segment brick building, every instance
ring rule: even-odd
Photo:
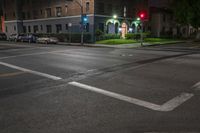
[[[7,34],[20,33],[66,33],[70,32],[79,33],[80,31],[80,7],[77,2],[78,0],[1,0],[4,2],[3,11],[4,16],[5,20],[5,30]],[[99,29],[104,32],[111,33],[118,32],[118,28],[122,26],[122,24],[126,24],[125,28],[125,32],[127,32],[129,27],[131,27],[131,21],[135,18],[138,11],[143,9],[147,9],[148,5],[148,0],[108,0],[83,0],[82,4],[83,6],[83,10],[84,14],[87,14],[89,20],[86,26],[86,31],[94,35],[95,29]],[[118,17],[113,24],[110,20],[112,20],[115,13]],[[72,27],[69,27],[68,23],[72,23]]]

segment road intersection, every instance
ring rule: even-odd
[[[199,115],[200,109],[198,106],[200,99],[199,91],[200,73],[199,69],[200,65],[199,61],[200,57],[198,50],[190,48],[185,44],[129,49],[97,48],[89,47],[49,45],[42,45],[18,44],[14,45],[10,44],[0,44],[2,48],[0,55],[0,83],[1,87],[0,92],[0,122],[3,123],[0,127],[2,133],[19,131],[20,133],[27,132],[75,132],[125,132],[129,133],[136,132],[196,132],[200,131],[199,125],[200,119]]]

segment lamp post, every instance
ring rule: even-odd
[[[84,27],[82,18],[83,16],[83,0],[77,1],[79,0],[74,1],[80,6],[81,10],[81,45],[85,44],[84,43]]]

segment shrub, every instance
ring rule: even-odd
[[[126,37],[125,35],[126,39],[130,39],[139,40],[141,38],[141,34],[139,33],[128,33],[127,35],[126,33]],[[150,33],[148,32],[144,32],[146,33],[142,33],[144,38],[150,37]]]
[[[140,38],[140,34],[138,33],[129,33],[125,35],[126,40],[127,39],[131,39],[138,40]]]
[[[103,35],[105,33],[99,29],[98,28],[95,32],[95,36],[98,37]]]
[[[99,36],[100,37],[97,39],[102,40],[117,39],[120,39],[122,37],[118,34],[107,34]]]

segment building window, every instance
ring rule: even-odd
[[[51,13],[51,8],[47,8],[46,11],[46,17],[51,17],[52,16]]]
[[[99,23],[98,27],[100,31],[101,30],[103,33],[104,31],[104,23]]]
[[[148,31],[152,32],[151,31],[151,26],[148,26]]]
[[[31,26],[28,26],[28,32],[31,33]]]
[[[43,25],[40,25],[40,30],[43,31]]]
[[[14,11],[13,13],[13,17],[15,17],[16,16]]]
[[[33,28],[34,33],[37,33],[39,29],[38,30],[38,25],[34,25]]]
[[[34,10],[33,13],[33,18],[36,19],[37,19],[38,15],[39,15],[37,10]]]
[[[69,30],[69,26],[70,25],[66,24],[66,30]]]
[[[167,15],[163,14],[163,22],[166,22],[166,16]]]
[[[89,32],[89,23],[87,23],[86,26],[86,32]]]
[[[65,5],[65,14],[68,14],[68,5]]]
[[[30,12],[27,12],[27,19],[30,19],[31,17],[31,16]]]
[[[165,31],[166,29],[164,25],[162,28],[162,34],[165,34]]]
[[[56,33],[61,33],[62,29],[62,25],[61,24],[57,24],[56,27]]]
[[[98,3],[98,7],[97,10],[98,8],[98,13],[104,13],[105,8],[104,7],[104,3],[100,3],[102,2]]]
[[[14,26],[14,31],[16,31],[16,26]]]
[[[86,2],[86,13],[89,13],[90,9],[90,3],[88,2]]]
[[[50,25],[46,25],[47,33],[52,33],[52,26]]]
[[[109,14],[112,14],[113,10],[113,8],[112,4],[108,4],[107,6],[107,10]]]
[[[60,7],[56,7],[56,16],[58,17],[62,16],[62,8]]]
[[[22,19],[25,19],[26,15],[25,16],[25,12],[22,12]]]
[[[23,26],[23,33],[26,33],[27,31],[26,26]]]

